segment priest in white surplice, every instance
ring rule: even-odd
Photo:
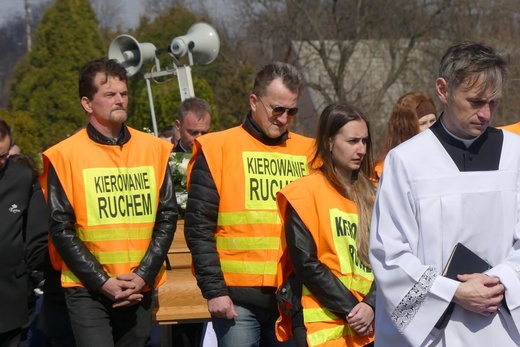
[[[520,136],[493,128],[489,125],[498,106],[508,74],[508,62],[492,48],[479,44],[467,42],[451,46],[442,58],[435,88],[445,111],[431,128],[392,150],[386,158],[373,213],[370,244],[372,265],[377,283],[375,337],[375,346],[520,346],[520,191]],[[491,264],[492,268],[484,274],[468,274],[457,277],[461,282],[442,277],[442,272],[454,247],[459,241]],[[446,327],[440,329],[435,326],[451,302],[456,304]]]

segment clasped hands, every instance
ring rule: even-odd
[[[478,273],[472,274],[457,275],[459,281],[461,282],[456,291],[453,300],[457,304],[468,310],[484,316],[489,316],[497,311],[504,297],[505,288],[498,278]]]
[[[143,295],[141,292],[147,283],[138,275],[134,273],[130,273],[128,274],[124,274],[109,278],[100,288],[99,292],[114,302],[112,307],[115,308],[134,305],[142,301]]]
[[[373,330],[374,314],[373,308],[364,302],[360,302],[354,307],[346,317],[347,321],[351,328],[355,330],[359,334],[367,336],[371,334]]]

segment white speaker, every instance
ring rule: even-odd
[[[186,35],[174,38],[171,43],[169,49],[172,54],[177,57],[183,57],[189,50],[192,54],[194,60],[199,64],[208,64],[215,60],[218,54],[220,46],[220,42],[219,37],[215,29],[211,25],[201,22],[195,24],[190,27]]]
[[[126,68],[128,76],[132,76],[140,71],[143,63],[152,62],[156,56],[156,47],[150,43],[139,43],[134,37],[124,34],[115,38],[110,45],[108,55],[109,59],[116,59]]]

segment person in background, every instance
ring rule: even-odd
[[[195,139],[193,153],[188,169],[189,186],[185,225],[186,240],[191,252],[196,279],[203,296],[207,301],[219,347],[272,346],[282,345],[275,337],[274,327],[278,314],[275,293],[277,285],[277,264],[281,255],[280,238],[282,229],[276,208],[276,192],[292,181],[309,173],[307,164],[312,152],[313,140],[287,131],[298,110],[297,106],[302,80],[299,71],[291,65],[280,62],[274,62],[263,67],[258,71],[249,100],[251,110],[242,125],[223,131],[208,134]]]
[[[442,57],[436,82],[436,91],[444,110],[439,119],[429,130],[421,133],[389,152],[377,193],[371,225],[370,258],[377,284],[376,301],[375,346],[520,346],[520,326],[518,296],[520,289],[520,237],[518,230],[520,191],[520,137],[490,126],[499,105],[509,73],[507,59],[490,47],[476,42],[464,42],[451,45]],[[456,281],[442,275],[453,249],[459,242],[490,264],[491,268],[484,273],[459,273]],[[454,307],[444,326],[441,319],[449,306]]]
[[[191,155],[194,140],[200,136],[209,132],[211,124],[211,109],[209,104],[203,99],[197,97],[193,97],[184,100],[181,104],[178,111],[178,118],[175,122],[175,128],[179,134],[178,140],[174,148],[173,154],[177,156],[176,165],[181,165],[182,161],[187,162]],[[187,323],[172,325],[171,328],[173,338],[178,342],[179,347],[199,347],[203,342],[205,347],[210,347],[210,341],[214,336],[213,330],[211,321],[208,323]],[[184,192],[177,192],[177,195],[180,217],[185,211],[186,196]],[[184,175],[180,181],[178,177],[174,177],[174,182],[176,188],[186,181]]]
[[[151,332],[153,289],[165,282],[164,260],[171,244],[176,227],[177,209],[171,174],[168,163],[172,145],[155,137],[126,126],[128,98],[127,71],[118,61],[102,58],[85,63],[79,75],[79,94],[81,103],[89,120],[88,126],[43,153],[44,171],[40,177],[50,211],[49,231],[51,238],[50,256],[55,268],[61,270],[61,283],[66,295],[66,302],[76,343],[79,347],[106,346],[144,346]]]
[[[22,326],[22,332],[20,342],[21,347],[27,344],[36,346],[35,339],[39,338],[36,326],[33,322],[36,322],[39,314],[39,307],[36,302],[41,294],[41,290],[43,286],[44,276],[44,269],[47,263],[47,250],[47,241],[44,237],[37,240],[26,240],[31,243],[40,242],[39,248],[43,250],[41,265],[38,269],[33,269],[29,271],[29,286],[28,297],[29,319],[27,323]],[[41,199],[43,197],[40,185],[38,182],[39,172],[35,162],[29,155],[21,154],[20,148],[14,151],[19,153],[9,155],[9,161],[19,163],[24,165],[31,169],[32,174],[33,194],[37,192]],[[37,224],[42,221],[48,220],[48,212],[46,204],[41,202],[36,204],[32,210],[35,214],[40,214],[41,218],[30,220],[25,228],[41,228],[41,226],[32,224],[35,220]]]
[[[178,136],[176,136],[176,132],[178,134],[177,130],[173,125],[169,125],[162,128],[159,132],[158,136],[159,138],[171,143],[176,143],[176,139],[178,139]]]
[[[278,294],[282,319],[277,325],[277,332],[282,341],[294,334],[298,346],[365,346],[373,342],[373,326],[375,303],[374,277],[368,259],[369,228],[375,188],[369,176],[371,172],[371,146],[369,125],[365,116],[357,109],[345,103],[335,103],[326,107],[319,118],[314,157],[310,164],[312,171],[310,175],[299,179],[288,185],[277,193],[277,203],[285,231],[282,235],[282,244],[286,246],[280,265],[282,279]],[[299,293],[295,307],[302,307],[291,317],[284,309],[288,293]]]
[[[42,270],[47,246],[47,218],[45,201],[41,190],[34,182],[33,171],[24,164],[7,158],[14,141],[11,129],[5,121],[0,119],[0,261],[1,265],[0,270],[0,312],[0,346],[18,347],[23,335],[28,327],[29,315],[29,306],[28,299],[31,288],[29,284],[29,276],[32,271]]]
[[[389,151],[398,145],[430,127],[437,119],[437,114],[435,106],[431,98],[419,92],[410,92],[400,97],[394,106],[388,122],[379,155],[378,155],[374,169],[377,179],[381,179],[384,161]]]
[[[178,111],[178,118],[175,122],[175,127],[179,134],[179,140],[175,142],[174,152],[192,152],[195,139],[200,136],[206,134],[210,131],[211,123],[211,109],[208,103],[203,99],[197,97],[193,97],[184,100],[181,104]]]

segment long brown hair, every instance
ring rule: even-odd
[[[320,170],[332,186],[344,197],[355,202],[358,212],[358,217],[359,223],[358,228],[357,241],[358,254],[363,263],[370,267],[368,253],[369,230],[373,204],[373,197],[375,193],[375,188],[372,182],[367,175],[372,171],[371,140],[369,123],[366,117],[357,108],[345,103],[333,103],[325,108],[321,114],[319,119],[315,145],[315,154],[310,164],[313,169]],[[330,139],[335,136],[344,125],[354,120],[360,120],[366,123],[368,131],[368,137],[366,145],[366,153],[362,162],[359,170],[353,172],[350,182],[346,183],[338,177],[334,169],[334,163],[330,148]]]
[[[419,127],[419,116],[417,113],[417,108],[424,103],[430,103],[434,109],[434,104],[431,98],[419,92],[410,92],[400,97],[400,98],[394,106],[386,128],[385,135],[377,160],[377,162],[383,162],[389,151],[398,145],[416,135],[420,132]]]

